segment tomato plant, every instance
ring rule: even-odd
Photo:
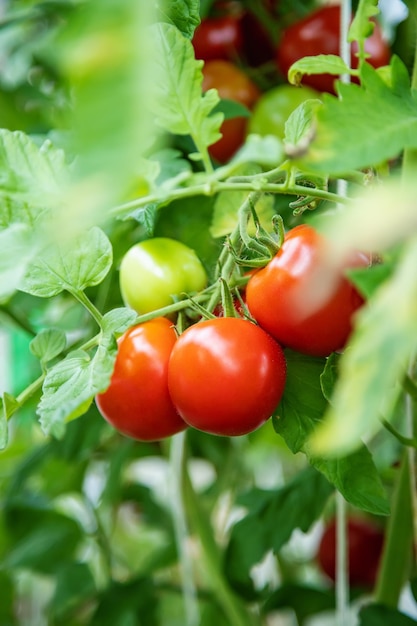
[[[223,317],[200,322],[186,330],[180,337],[171,355],[169,366],[169,389],[173,402],[181,416],[189,425],[212,434],[232,436],[246,434],[256,429],[269,418],[281,398],[285,383],[285,358],[279,345],[263,331],[251,322],[238,318]]]
[[[227,61],[215,60],[206,63],[203,68],[203,87],[205,91],[215,87],[222,99],[235,101],[251,109],[260,95],[260,91],[253,81],[241,70],[237,66]],[[233,155],[244,142],[246,131],[247,117],[238,116],[230,119],[225,119],[220,130],[223,136],[218,141],[210,146],[210,154],[216,160],[223,163],[230,159]]]
[[[199,259],[193,250],[181,242],[162,237],[145,240],[131,247],[124,256],[121,262],[119,275],[121,292],[126,304],[138,312],[143,314],[172,304],[175,297],[180,297],[184,294],[198,291],[206,285],[207,275]]]
[[[118,341],[118,350],[113,374],[108,389],[96,397],[96,405],[103,416],[116,430],[125,435],[143,441],[156,441],[173,435],[186,427],[173,405],[168,392],[167,377],[169,358],[177,339],[176,333],[170,321],[165,318],[155,318],[150,321],[130,328]]]
[[[347,617],[361,626],[411,625],[417,617],[415,499],[417,444],[416,220],[417,142],[417,72],[412,59],[416,47],[417,11],[414,2],[355,0],[351,26],[341,19],[340,41],[351,39],[359,68],[348,68],[336,54],[303,58],[289,78],[296,83],[304,74],[349,73],[354,84],[340,80],[336,92],[284,107],[275,97],[308,93],[288,86],[275,58],[265,58],[261,30],[277,47],[311,10],[335,14],[340,10],[318,0],[133,2],[129,0],[13,1],[2,5],[0,95],[0,622],[9,625],[109,626],[145,623],[150,626],[264,626],[277,620],[285,626],[344,623]],[[317,568],[317,531],[328,519],[333,510],[340,529],[351,512],[385,530],[382,552],[366,581],[357,577],[355,556],[347,580],[342,557],[357,541],[352,533],[336,536],[336,561],[326,575]],[[196,60],[195,45],[200,19],[240,15],[244,46],[230,59]],[[388,34],[394,51],[388,67],[375,69],[365,55],[375,20]],[[216,141],[237,120],[241,129],[237,142],[216,157]],[[307,44],[294,35],[298,53],[310,54]],[[242,312],[233,298],[238,292],[249,307]],[[372,533],[362,551],[365,556],[374,543]],[[286,119],[284,137],[277,113]],[[247,281],[246,269],[258,270]]]
[[[262,135],[274,134],[281,139],[284,139],[285,129],[285,124],[291,113],[306,100],[312,98],[318,98],[319,94],[314,90],[307,87],[298,88],[287,84],[283,84],[269,90],[262,94],[255,104],[248,126],[247,132]]]
[[[307,354],[318,356],[328,356],[331,352],[343,349],[352,329],[352,316],[364,301],[359,293],[343,274],[343,269],[335,271],[326,255],[326,242],[315,229],[305,224],[296,227],[287,233],[282,246],[275,257],[249,280],[246,293],[248,307],[251,313],[261,326],[285,346]],[[349,267],[363,266],[369,263],[368,256],[358,252],[349,259]]]
[[[286,76],[291,65],[303,57],[324,54],[338,55],[340,47],[340,5],[327,5],[317,9],[301,20],[295,22],[285,30],[278,45],[276,56],[278,66],[282,73]],[[375,67],[379,67],[389,64],[390,50],[378,23],[376,23],[373,32],[365,41],[365,50],[368,56],[367,61]],[[303,77],[303,83],[319,91],[334,93],[334,77],[328,74],[316,74]],[[351,63],[354,68],[358,65],[357,53],[359,48],[353,42],[351,50]]]
[[[348,552],[347,556],[350,585],[357,587],[363,587],[371,589],[374,587],[380,562],[384,540],[384,532],[382,528],[366,518],[354,517],[348,517],[346,529],[348,541]],[[318,564],[322,571],[334,582],[336,576],[336,520],[332,519],[326,525],[320,540],[317,555]]]

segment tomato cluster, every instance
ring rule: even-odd
[[[276,256],[262,269],[250,272],[244,295],[249,315],[240,307],[235,307],[234,317],[225,317],[221,308],[217,317],[192,323],[178,338],[173,322],[162,316],[132,327],[120,338],[114,371],[108,389],[97,396],[96,403],[103,416],[121,433],[140,440],[159,440],[190,426],[215,435],[232,436],[247,434],[258,428],[272,415],[284,392],[286,377],[285,347],[313,356],[326,356],[343,348],[351,332],[353,315],[362,303],[362,298],[344,274],[346,267],[366,266],[369,257],[360,253],[352,254],[344,266],[334,266],[327,240],[310,226],[304,224],[289,230]],[[137,244],[127,252],[120,265],[120,282],[123,293],[128,294],[127,304],[138,311],[154,311],[181,298],[187,290],[201,290],[207,281],[204,269],[193,251],[176,241],[156,238]]]
[[[334,93],[335,77],[327,74],[304,76],[302,90],[288,84],[287,76],[290,66],[302,57],[324,54],[338,55],[340,44],[340,6],[332,4],[318,7],[300,18],[294,11],[294,18],[285,28],[281,27],[276,3],[263,2],[261,12],[270,22],[268,30],[256,15],[242,3],[234,1],[218,1],[213,3],[211,13],[204,18],[194,33],[193,42],[196,58],[205,61],[203,89],[216,88],[222,99],[235,101],[245,106],[248,110],[247,116],[238,116],[225,120],[221,128],[222,138],[209,148],[210,155],[218,163],[226,163],[243,144],[248,133],[271,134],[283,139],[285,122],[294,109],[306,99],[319,97],[321,92]],[[375,67],[389,64],[390,50],[379,25],[375,23],[374,31],[365,43],[366,60]],[[351,67],[358,67],[357,48],[355,42],[352,46]],[[266,82],[262,67],[268,68],[268,78]],[[271,65],[275,70],[271,75]]]

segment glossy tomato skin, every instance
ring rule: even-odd
[[[206,63],[203,68],[203,92],[213,87],[218,90],[220,98],[235,101],[246,106],[250,111],[260,96],[260,91],[253,81],[241,70],[231,62],[220,60],[214,60]],[[210,156],[220,163],[226,163],[244,143],[248,118],[243,116],[224,120],[220,130],[222,134],[222,138],[209,147]]]
[[[286,76],[291,65],[302,57],[323,54],[339,55],[340,37],[339,31],[340,25],[340,5],[330,5],[319,8],[301,20],[289,26],[284,32],[278,45],[276,58],[279,69]],[[383,37],[381,29],[376,22],[374,32],[365,42],[365,49],[371,56],[366,60],[376,68],[388,64],[390,59],[390,49]],[[304,85],[308,85],[319,91],[334,93],[334,82],[337,77],[326,74],[318,75],[304,76],[302,81]],[[355,43],[352,47],[351,60],[352,67],[357,67],[358,61],[356,56],[357,48]]]
[[[171,354],[168,375],[168,385],[172,400],[181,416],[192,427],[215,435],[234,436],[246,434],[258,428],[270,417],[280,400],[285,386],[286,372],[285,358],[281,347],[266,333],[252,322],[239,318],[223,317],[200,322],[188,328],[179,338]]]
[[[217,59],[230,60],[234,60],[240,55],[243,45],[243,35],[240,14],[236,15],[228,15],[204,18],[196,29],[192,41],[196,59],[200,59],[206,61]]]
[[[185,293],[190,293],[199,291],[205,287],[207,282],[207,277],[204,267],[194,251],[183,243],[169,238],[158,237],[143,241],[131,247],[123,257],[120,267],[119,278],[121,293],[125,304],[133,309],[139,314],[144,314],[172,304],[175,296],[180,297]]]
[[[251,316],[282,345],[305,354],[316,356],[326,356],[343,348],[352,330],[352,318],[357,309],[363,304],[363,299],[351,283],[345,278],[343,269],[336,269],[332,265],[326,240],[311,226],[304,224],[295,227],[286,234],[283,245],[273,259],[249,280],[246,290],[246,300]],[[357,252],[350,257],[345,269],[349,267],[368,266],[369,260],[367,255]]]
[[[150,321],[131,328],[118,340],[118,350],[114,370],[109,387],[106,391],[96,396],[96,404],[103,417],[119,432],[131,438],[143,441],[156,441],[170,436],[185,429],[186,425],[177,412],[168,394],[167,375],[169,357],[178,337],[171,322],[165,318],[156,318]]]
[[[283,140],[285,133],[285,123],[292,112],[300,105],[308,99],[315,99],[319,98],[318,92],[308,87],[297,87],[287,84],[282,84],[267,91],[261,95],[254,106],[252,114],[247,127],[247,132],[262,135],[274,135]]]
[[[382,529],[366,519],[350,517],[347,522],[347,540],[348,544],[347,553],[349,565],[349,581],[351,586],[373,589],[375,584],[384,542],[384,534]],[[319,545],[317,556],[317,561],[320,568],[333,582],[336,577],[336,523],[334,519],[325,526]]]

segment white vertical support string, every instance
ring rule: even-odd
[[[346,502],[343,496],[337,491],[336,498],[336,534],[337,538],[336,549],[336,606],[337,626],[349,626],[349,592],[348,573],[349,569],[348,556],[347,519]],[[348,40],[347,36],[351,20],[351,15],[352,11],[351,0],[342,0],[341,5],[340,32],[340,44],[339,55],[349,68],[351,65],[351,46]],[[337,193],[341,196],[346,196],[348,192],[348,188],[347,181],[338,178],[337,185]],[[345,74],[340,76],[340,80],[346,83],[350,82],[350,74]]]

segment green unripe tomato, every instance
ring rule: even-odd
[[[248,126],[248,133],[262,135],[274,135],[283,140],[285,131],[285,123],[292,112],[307,99],[318,98],[319,94],[311,88],[305,87],[296,87],[288,84],[284,84],[273,88],[263,94],[255,105]]]
[[[126,253],[121,262],[119,277],[121,293],[125,304],[133,309],[139,314],[144,314],[167,306],[173,303],[176,297],[180,297],[185,293],[191,293],[199,291],[207,285],[207,277],[204,267],[194,251],[183,243],[172,239],[160,237],[143,241],[131,247]]]

